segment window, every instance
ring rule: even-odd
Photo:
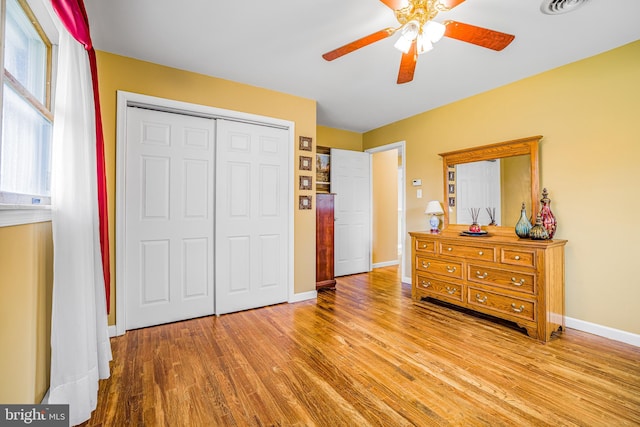
[[[25,0],[6,0],[4,20],[2,90],[1,94],[2,131],[0,139],[0,204],[10,204],[23,205],[50,203],[51,145],[53,116],[51,112],[51,78],[52,46]]]

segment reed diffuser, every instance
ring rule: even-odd
[[[469,227],[469,231],[473,233],[477,233],[481,232],[481,228],[479,224],[478,223],[478,219],[480,211],[480,208],[471,208],[469,209],[471,216],[472,220],[472,224]]]
[[[496,226],[497,224],[495,220],[495,218],[496,208],[494,207],[492,208],[486,208],[486,210],[490,219],[490,223],[487,225],[492,226]]]

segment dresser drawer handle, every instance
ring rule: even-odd
[[[479,251],[478,254],[479,255],[481,256],[485,254],[484,253],[483,251]]]
[[[425,269],[430,267],[430,262],[424,263],[426,262],[422,261],[422,268],[426,268]]]
[[[517,255],[513,258],[517,261],[520,260],[520,256]]]
[[[423,243],[421,247],[421,248],[425,249],[423,248],[427,248],[427,244],[425,243]]]
[[[521,305],[518,309],[515,304],[516,303],[512,303],[511,306],[512,310],[517,313],[519,313],[523,312],[525,308],[524,305]]]
[[[485,271],[482,275],[480,272],[481,271],[476,271],[476,277],[480,279],[484,279],[488,277],[488,273],[486,272]]]
[[[422,280],[421,284],[425,287],[427,288],[431,286],[431,283],[428,281],[426,281]]]
[[[522,279],[518,281],[517,280],[515,277],[512,277],[511,280],[512,283],[511,284],[515,286],[520,286],[524,285],[525,281],[525,279]]]
[[[451,294],[452,295],[456,293],[457,291],[457,289],[455,288],[451,288],[448,286],[446,286],[447,293]]]
[[[476,294],[475,299],[476,297],[477,302],[481,303],[485,303],[487,300],[487,296],[481,297],[480,294]]]
[[[448,251],[450,252],[454,249],[452,247],[448,247],[447,250]]]
[[[453,267],[447,266],[446,268],[447,272],[452,273],[456,271],[456,267],[455,266]]]

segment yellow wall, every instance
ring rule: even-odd
[[[154,64],[99,51],[97,57],[100,92],[104,130],[109,212],[112,268],[110,324],[115,324],[115,244],[115,227],[116,113],[116,91],[120,90],[180,101],[278,118],[295,122],[295,155],[293,167],[295,171],[295,183],[299,181],[298,154],[313,155],[308,152],[298,150],[298,136],[307,136],[316,141],[316,105],[315,101],[225,80]],[[295,247],[294,274],[294,291],[298,293],[315,290],[315,208],[311,210],[294,210],[294,243]],[[312,195],[313,191],[300,192],[295,184],[295,201],[299,193]]]
[[[0,401],[4,404],[19,403],[23,404],[40,403],[49,386],[50,352],[50,334],[51,300],[53,275],[52,268],[53,264],[51,222],[0,228],[0,344]]]
[[[372,264],[393,262],[398,260],[398,150],[393,150],[372,153],[372,228],[373,232],[372,253]]]
[[[316,133],[317,131],[317,145],[333,148],[356,151],[363,151],[362,141],[363,135],[360,133],[321,126],[317,126]]]
[[[637,244],[640,240],[638,184],[640,180],[640,129],[638,122],[640,115],[640,40],[622,47],[400,121],[364,134],[364,149],[402,140],[406,141],[407,163],[407,181],[422,178],[424,197],[418,201],[412,191],[407,191],[407,230],[424,230],[424,200],[443,200],[442,163],[437,153],[540,134],[544,136],[540,148],[541,187],[547,187],[558,222],[557,238],[569,240],[566,249],[566,314],[570,317],[636,334],[640,333],[640,281],[637,271]]]

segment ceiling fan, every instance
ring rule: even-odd
[[[433,43],[438,41],[444,36],[498,51],[502,50],[512,42],[515,36],[481,27],[450,20],[440,23],[433,20],[439,12],[447,12],[466,0],[379,0],[394,11],[400,26],[396,28],[391,27],[383,29],[328,52],[322,55],[325,60],[331,61],[366,46],[389,37],[400,31],[400,36],[394,46],[403,52],[397,82],[399,84],[410,82],[413,78],[418,54],[426,52],[433,48]]]

